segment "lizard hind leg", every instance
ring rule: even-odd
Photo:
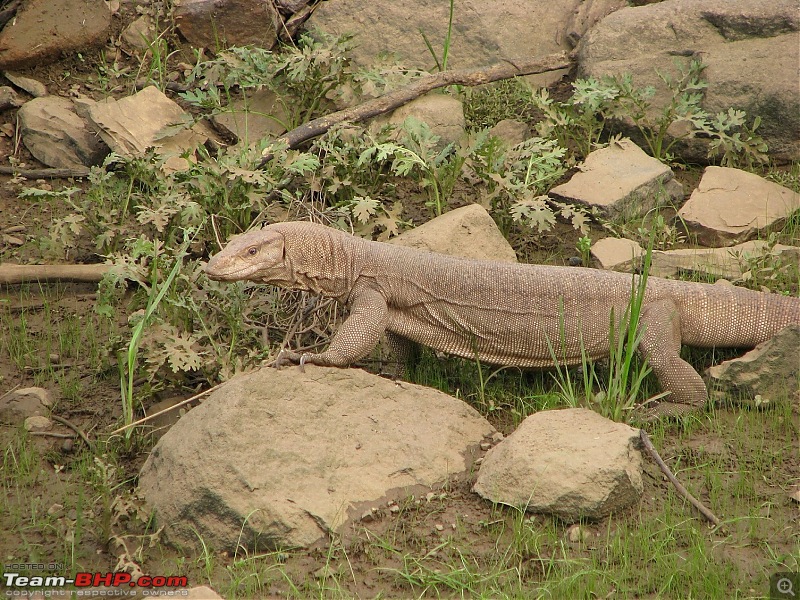
[[[694,368],[680,357],[681,339],[680,319],[677,307],[669,299],[645,304],[640,317],[640,329],[642,333],[638,350],[648,361],[650,367],[660,383],[662,390],[670,394],[648,413],[653,417],[670,416],[679,416],[693,412],[703,407],[708,397],[707,389],[701,377]]]

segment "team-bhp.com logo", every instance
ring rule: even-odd
[[[78,596],[81,588],[116,588],[116,594],[112,589],[105,594],[101,594],[96,590],[92,590],[92,595],[124,595],[119,593],[120,588],[138,588],[142,596],[155,595],[181,595],[187,591],[173,588],[186,588],[188,584],[186,576],[141,576],[135,581],[130,574],[123,572],[110,572],[102,573],[78,572],[71,578],[49,575],[36,576],[22,575],[17,572],[5,572],[3,576],[3,583],[6,590],[5,596],[26,596],[35,589],[44,590],[62,589],[68,586],[73,586],[79,589]],[[136,595],[135,591],[129,595]],[[167,594],[168,588],[171,593]]]

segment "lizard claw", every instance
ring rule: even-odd
[[[298,354],[292,351],[288,350],[282,350],[275,359],[270,365],[272,367],[278,369],[286,365],[297,363],[301,358]]]

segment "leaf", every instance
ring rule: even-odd
[[[351,212],[356,219],[362,223],[366,223],[375,214],[379,204],[378,200],[372,198],[368,196],[357,196],[353,198],[353,202],[350,207]]]

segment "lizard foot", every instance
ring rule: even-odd
[[[636,411],[640,420],[645,423],[650,423],[665,418],[673,418],[677,419],[690,414],[700,412],[701,406],[679,403],[667,402],[660,402],[654,406],[649,408],[641,407]]]
[[[278,369],[284,366],[289,365],[300,364],[304,356],[290,350],[282,350],[269,366]]]

